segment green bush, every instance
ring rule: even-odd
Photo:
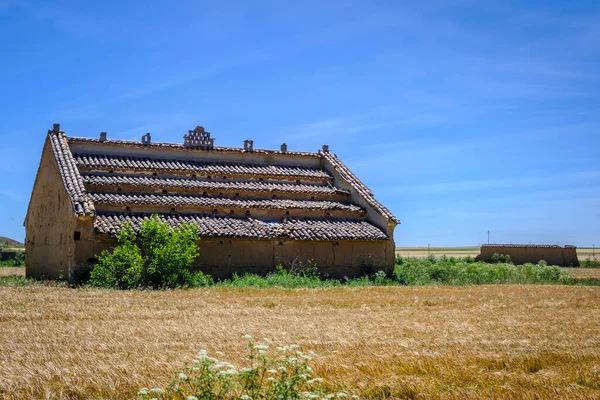
[[[314,376],[313,369],[307,364],[315,354],[307,355],[299,351],[296,345],[277,347],[277,350],[270,350],[268,341],[264,344],[254,344],[251,336],[245,335],[248,342],[248,353],[245,366],[240,368],[230,363],[209,356],[205,350],[201,350],[195,360],[180,371],[166,388],[141,389],[138,393],[138,398],[143,400],[158,399],[184,399],[189,400],[210,399],[233,400],[259,399],[270,400],[283,399],[348,398],[347,393],[326,393],[322,379]]]
[[[172,229],[155,215],[149,219],[144,221],[137,237],[130,225],[125,224],[117,237],[119,245],[111,253],[105,250],[99,257],[91,272],[89,283],[96,286],[111,288],[126,289],[138,287],[169,288],[184,286],[205,286],[212,283],[212,278],[204,274],[191,272],[190,268],[198,254],[196,243],[199,239],[196,226],[184,224],[177,228]]]
[[[594,258],[592,258],[588,257],[588,258],[580,263],[580,266],[584,268],[596,268],[600,267],[600,261]]]
[[[504,254],[494,253],[491,258],[490,262],[493,263],[511,263],[511,260],[510,255],[506,254]]]
[[[473,262],[469,260],[448,258],[436,260],[411,258],[405,259],[403,264],[395,267],[394,275],[397,282],[403,285],[452,284],[462,285],[467,284],[525,283],[561,283],[566,277],[566,273],[562,272],[558,266],[549,266],[544,262],[533,264],[515,265],[507,263],[492,264],[483,262]]]

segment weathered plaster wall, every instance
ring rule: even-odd
[[[27,277],[59,279],[68,279],[74,265],[74,256],[75,252],[73,236],[73,228],[76,220],[70,199],[64,187],[50,144],[47,138],[43,151],[25,223],[26,233],[26,249],[25,253],[26,273]]]
[[[557,246],[514,245],[482,245],[477,260],[490,261],[494,253],[510,255],[513,264],[536,263],[542,260],[546,261],[549,265],[570,266],[579,266],[579,263],[575,246],[567,246],[563,247]]]
[[[322,274],[338,278],[346,276],[355,277],[364,272],[375,272],[379,270],[390,271],[387,262],[387,241],[315,241],[273,240],[213,238],[205,238],[198,242],[199,256],[196,260],[194,268],[209,274],[217,278],[227,278],[236,273],[240,274],[247,273],[265,274],[274,270],[276,265],[282,265],[287,268],[315,265]],[[99,254],[103,249],[110,250],[117,245],[116,240],[104,235],[96,234],[93,242],[93,250],[91,254]]]

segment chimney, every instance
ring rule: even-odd
[[[281,152],[283,153],[287,153],[287,144],[285,143],[284,142],[281,146]]]
[[[253,140],[244,140],[244,150],[248,152],[252,152],[253,150]]]
[[[329,145],[326,144],[322,146],[322,151],[325,153],[329,153]]]
[[[100,135],[100,142],[103,142],[107,140],[107,133],[105,132],[101,132]]]
[[[150,133],[146,133],[146,134],[142,136],[142,141],[141,139],[142,144],[147,145],[151,143],[151,135]]]
[[[53,133],[58,134],[60,131],[60,124],[58,123],[54,123],[53,126]]]

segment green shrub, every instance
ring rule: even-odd
[[[395,266],[394,274],[396,281],[403,285],[453,284],[459,285],[470,284],[524,283],[562,283],[567,275],[556,266],[548,266],[544,261],[537,264],[526,264],[517,266],[507,263],[492,264],[483,262],[470,262],[449,258],[445,260],[441,259],[434,261],[427,259],[420,259],[413,258],[404,260],[404,264]]]
[[[138,398],[143,400],[156,399],[184,399],[188,400],[209,399],[231,400],[236,399],[263,399],[267,400],[284,399],[302,399],[323,398],[325,394],[323,380],[314,376],[313,369],[307,364],[315,354],[307,355],[299,351],[296,345],[280,347],[275,351],[269,349],[269,344],[254,344],[251,336],[245,335],[248,342],[248,352],[245,367],[239,368],[230,363],[208,356],[206,350],[201,350],[196,359],[182,369],[166,388],[141,389],[138,393]],[[327,398],[348,397],[347,393],[330,393]]]
[[[580,263],[580,266],[584,268],[596,268],[600,267],[600,261],[595,258],[591,259],[593,258],[588,257],[588,258]]]
[[[119,245],[111,252],[103,251],[91,272],[89,283],[96,286],[123,289],[139,287],[170,288],[185,286],[204,286],[212,284],[212,278],[204,274],[191,272],[190,268],[198,254],[197,247],[198,234],[195,226],[184,224],[177,228],[172,229],[155,215],[144,221],[137,237],[130,225],[125,224],[117,237]]]
[[[510,255],[506,254],[504,254],[494,253],[491,258],[490,262],[493,263],[511,263],[511,260]]]

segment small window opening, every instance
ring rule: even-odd
[[[245,213],[248,217],[251,213],[250,210],[246,210]]]
[[[203,196],[207,196],[207,192],[205,190],[203,193]]]
[[[109,170],[109,173],[114,173],[114,170]]]
[[[227,179],[227,176],[223,176],[222,179],[225,180]]]
[[[324,215],[326,215],[326,217],[330,217],[331,215],[332,214],[328,212]]]
[[[157,173],[155,172],[152,173],[153,176],[157,176]]]
[[[175,207],[171,208],[171,212],[175,212],[175,208],[173,208]]]
[[[282,246],[284,245],[284,242],[283,241],[279,241],[279,245]]]
[[[230,210],[229,213],[229,214],[233,215],[234,214],[234,210]]]
[[[224,241],[222,240],[221,239],[218,243],[219,246],[223,246],[224,245]]]
[[[77,231],[75,231],[73,236],[75,241],[79,241],[81,238],[81,232]]]
[[[196,178],[197,177],[196,174],[192,174],[191,176],[192,178]]]
[[[122,190],[122,188],[117,188],[117,192],[121,192]]]
[[[296,180],[296,184],[300,184],[302,182],[299,180],[300,179]]]
[[[311,196],[310,199],[313,200],[316,198],[313,196]]]
[[[289,216],[290,214],[289,210],[288,212],[287,210],[285,213],[286,216]]]
[[[213,214],[218,214],[218,209],[213,209]]]
[[[275,193],[274,195],[273,193],[272,198],[276,198],[277,197]]]
[[[162,193],[167,193],[167,190],[166,189],[162,189]]]
[[[235,197],[239,197],[239,193],[235,193]]]
[[[211,176],[207,176],[207,180],[211,180],[213,178]]]
[[[223,196],[223,193],[221,192],[220,191],[219,196]]]
[[[334,242],[333,245],[335,246],[339,246],[339,242]]]
[[[125,208],[126,211],[129,211],[130,209],[129,205],[128,207],[127,205]]]
[[[263,181],[263,178],[260,178],[257,180],[262,181]]]

